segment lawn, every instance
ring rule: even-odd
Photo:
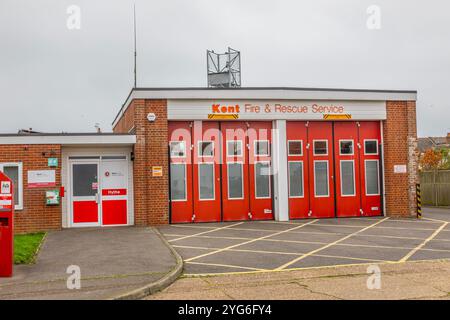
[[[14,235],[14,264],[29,264],[34,262],[35,256],[46,233],[41,233],[35,233],[19,235]]]

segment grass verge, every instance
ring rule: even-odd
[[[44,238],[45,234],[44,231],[40,233],[35,233],[19,235],[14,235],[14,264],[30,264],[34,262],[37,253]]]

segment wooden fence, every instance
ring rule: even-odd
[[[443,206],[450,206],[450,170],[438,170],[436,171],[428,171],[420,172],[419,175],[421,190],[422,205]]]

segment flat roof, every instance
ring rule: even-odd
[[[94,146],[98,145],[107,146],[133,146],[136,142],[136,136],[131,134],[103,133],[33,133],[31,134],[0,134],[0,145],[12,145],[23,144],[27,145],[46,144],[53,144],[65,146],[87,146],[91,145]]]
[[[168,88],[133,88],[126,99],[113,121],[111,125],[115,126],[122,115],[134,99],[182,99],[229,100],[233,99],[252,100],[262,99],[265,100],[336,100],[375,101],[415,101],[417,98],[417,90],[389,90],[367,89],[316,88],[292,87],[251,87],[229,88],[182,87],[178,88],[170,87]]]

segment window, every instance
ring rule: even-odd
[[[291,140],[289,141],[288,142],[288,155],[291,156],[300,156],[303,154],[302,149],[302,141],[300,140]]]
[[[170,172],[171,194],[171,201],[186,201],[186,164],[182,163],[170,163]]]
[[[366,195],[379,195],[379,179],[378,164],[378,160],[365,160],[365,179],[366,191]]]
[[[378,153],[378,140],[364,140],[364,153],[368,155],[370,154],[377,155]]]
[[[93,186],[98,185],[98,165],[94,163],[85,163],[81,164],[72,164],[72,174],[73,186],[72,191],[74,197],[86,197],[95,196],[98,192],[98,188]]]
[[[256,162],[255,165],[255,192],[256,198],[270,198],[270,166],[269,162]]]
[[[294,198],[299,197],[303,197],[303,162],[301,161],[291,161],[288,163],[289,167],[288,166],[289,174],[289,197]]]
[[[215,196],[214,191],[214,163],[198,163],[199,185],[199,192],[200,200],[214,200]]]
[[[344,196],[355,196],[355,182],[354,165],[354,161],[352,160],[341,160],[340,163],[340,172],[341,180],[340,178],[341,195]]]
[[[269,146],[269,141],[267,140],[255,140],[254,143],[254,152],[255,156],[268,156],[270,155]]]
[[[14,193],[15,210],[23,210],[23,178],[22,163],[0,163],[0,170],[5,174],[13,181]]]
[[[327,155],[328,153],[328,141],[326,140],[315,140],[313,141],[314,151],[314,155]]]
[[[354,140],[341,140],[339,141],[340,147],[340,155],[352,155],[354,154],[353,141]]]
[[[315,196],[318,197],[328,197],[329,195],[328,170],[328,161],[314,161],[314,188]]]
[[[209,157],[214,156],[214,143],[211,141],[199,141],[198,144],[198,156],[201,157]]]
[[[243,155],[242,150],[242,141],[238,140],[240,141],[227,141],[227,156],[230,157],[234,157],[241,156]]]
[[[170,157],[173,158],[182,158],[186,156],[186,145],[185,141],[171,141],[170,144]]]
[[[227,162],[228,184],[228,199],[244,199],[243,192],[243,163],[235,162]]]

